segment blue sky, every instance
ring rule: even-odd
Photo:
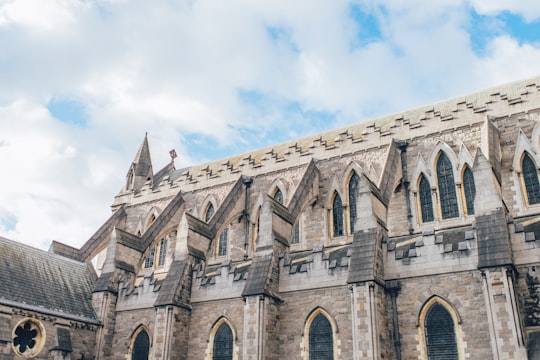
[[[109,206],[122,185],[129,165],[147,131],[155,170],[169,162],[169,149],[177,149],[177,168],[220,158],[342,126],[366,120],[540,74],[540,3],[523,0],[440,0],[332,1],[316,0],[257,2],[242,0],[215,1],[205,0],[159,0],[148,2],[137,0],[0,0],[0,165],[9,175],[0,179],[0,235],[46,249],[53,239],[79,247],[109,215]]]

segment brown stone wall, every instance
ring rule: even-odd
[[[65,353],[67,359],[80,359],[83,355],[85,359],[94,359],[94,354],[96,343],[96,333],[98,326],[91,324],[75,321],[68,319],[17,309],[12,309],[12,314],[4,314],[0,315],[0,321],[6,321],[10,339],[6,343],[5,339],[0,339],[0,360],[21,359],[12,351],[12,337],[11,333],[18,322],[26,318],[31,318],[40,322],[43,326],[45,330],[45,343],[42,350],[32,359],[41,360],[49,360],[51,355],[51,350],[58,346],[57,329],[60,327],[69,331],[73,351]]]
[[[402,353],[402,359],[418,359],[420,355],[421,342],[419,336],[418,318],[423,304],[435,295],[447,300],[457,311],[462,321],[456,332],[462,331],[463,337],[461,345],[464,349],[465,354],[470,358],[485,359],[492,358],[488,320],[482,287],[482,274],[478,271],[473,271],[426,277],[414,278],[400,280],[401,290],[397,297],[397,302]]]
[[[155,308],[148,308],[142,309],[118,312],[116,316],[116,324],[112,342],[112,353],[109,359],[112,360],[125,360],[131,344],[133,334],[140,325],[144,325],[148,329],[148,333],[152,346],[151,353],[153,352],[153,348],[157,339],[154,332],[154,328],[156,316],[156,312]]]
[[[294,359],[303,359],[304,341],[303,336],[306,324],[306,320],[312,311],[320,306],[332,316],[336,323],[338,330],[335,347],[337,350],[336,359],[353,359],[352,346],[351,305],[351,298],[350,291],[346,285],[343,286],[321,289],[293,292],[282,294],[284,302],[280,307],[280,350],[281,358]]]
[[[238,354],[238,359],[242,359],[242,347],[244,319],[244,301],[240,298],[234,299],[216,301],[211,301],[192,304],[191,323],[189,334],[188,354],[190,359],[206,359],[207,353],[209,349],[209,338],[213,325],[222,317],[226,317],[233,325],[233,332],[236,334],[234,351]]]

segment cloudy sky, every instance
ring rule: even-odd
[[[368,0],[364,1],[326,0],[124,0],[0,0],[0,235],[46,250],[53,239],[80,247],[108,217],[113,197],[121,188],[130,163],[147,131],[155,170],[169,162],[168,150],[177,149],[176,168],[222,157],[403,110],[540,74],[540,0]]]

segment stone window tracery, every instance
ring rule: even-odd
[[[430,222],[434,220],[433,211],[433,207],[431,193],[431,188],[429,182],[426,177],[422,175],[419,184],[419,196],[420,206],[421,212],[422,222]]]
[[[212,203],[209,203],[209,204],[206,210],[205,215],[205,222],[207,222],[208,223],[210,219],[211,219],[214,214],[214,207]]]
[[[166,258],[168,241],[166,238],[162,238],[160,241],[159,250],[158,262],[158,266],[163,266],[165,263]]]
[[[150,252],[146,258],[145,259],[144,268],[151,268],[154,266],[155,252],[155,248],[152,248]]]
[[[233,360],[233,347],[234,339],[232,330],[226,322],[222,322],[217,329],[214,336],[213,343],[213,360]]]
[[[356,201],[357,189],[359,181],[359,176],[354,171],[349,182],[348,188],[349,192],[348,191],[349,199],[349,212],[350,234],[354,233],[354,225],[357,215],[357,206]]]
[[[14,328],[12,334],[12,348],[17,355],[27,358],[35,357],[43,348],[45,341],[45,330],[42,324],[37,320],[28,318],[20,321]]]
[[[424,324],[427,352],[428,358],[431,360],[449,360],[458,359],[458,352],[456,340],[454,322],[450,314],[442,304],[435,302],[429,309],[425,318]]]
[[[333,330],[330,322],[322,313],[318,313],[312,321],[309,327],[309,360],[334,360],[333,347]]]
[[[228,230],[226,227],[222,232],[219,237],[219,240],[217,246],[217,255],[219,256],[223,256],[227,255],[228,235]]]
[[[528,153],[525,153],[522,160],[522,171],[523,179],[525,190],[527,194],[527,199],[529,204],[535,204],[540,203],[540,187],[537,170],[535,164]]]
[[[440,203],[441,213],[442,219],[447,219],[457,217],[459,216],[458,206],[452,164],[448,158],[444,153],[441,153],[437,162],[436,171],[437,169],[437,179]]]
[[[136,334],[132,344],[131,353],[131,360],[148,360],[150,351],[150,339],[147,332],[144,328],[141,328]]]
[[[300,240],[300,226],[299,222],[301,221],[297,221],[294,226],[293,230],[293,234],[291,240],[291,244],[299,244]]]
[[[340,197],[337,191],[334,195],[332,212],[333,228],[333,236],[335,237],[344,235],[343,228],[343,211],[342,202]]]
[[[476,191],[473,173],[470,168],[466,166],[463,172],[463,177],[462,182],[464,198],[465,198],[466,211],[467,215],[473,215],[475,210],[474,209],[474,200],[476,195]]]

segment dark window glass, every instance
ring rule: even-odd
[[[535,165],[531,158],[530,158],[529,154],[525,154],[525,155],[522,161],[522,169],[523,177],[526,189],[529,204],[535,204],[540,202],[540,187],[537,170]]]
[[[33,349],[36,344],[36,339],[38,338],[39,332],[33,325],[31,321],[28,321],[23,325],[18,326],[15,331],[15,336],[13,342],[14,346],[18,346],[21,354],[25,353],[28,350]]]
[[[354,225],[357,215],[356,196],[359,179],[358,174],[354,173],[349,182],[349,208],[350,232],[354,234]]]
[[[431,192],[431,188],[429,182],[423,175],[419,184],[419,190],[420,202],[421,208],[422,222],[429,222],[434,220],[433,211]]]
[[[133,345],[132,356],[132,360],[148,360],[150,345],[150,341],[147,332],[143,330],[138,333]]]
[[[474,200],[476,195],[476,191],[474,179],[473,174],[470,168],[466,167],[463,174],[463,189],[466,202],[467,214],[472,216],[474,213]]]
[[[207,208],[205,216],[205,222],[208,222],[212,217],[214,213],[214,207],[212,203],[210,203]]]
[[[339,236],[343,235],[343,213],[342,202],[340,196],[336,193],[334,197],[333,204],[333,235],[335,236]]]
[[[214,337],[213,348],[213,360],[232,360],[233,354],[233,335],[231,330],[229,326],[223,322],[217,330]]]
[[[458,359],[457,347],[453,320],[450,314],[442,305],[435,303],[429,310],[425,319],[425,334],[429,360],[449,360]]]
[[[167,246],[168,240],[164,238],[160,241],[159,253],[158,266],[163,266],[165,262],[167,251]]]
[[[333,334],[331,325],[328,319],[323,314],[318,314],[311,324],[309,332],[309,352],[310,360],[333,360]]]
[[[451,162],[443,152],[439,158],[437,164],[437,176],[442,218],[445,219],[457,217],[459,216],[455,184],[452,166]]]
[[[70,335],[70,331],[67,329],[61,328],[57,328],[58,348],[59,349],[65,351],[73,351],[72,346]]]
[[[291,242],[291,244],[298,244],[299,242],[300,235],[299,232],[300,231],[299,226],[299,222],[296,222],[295,226],[294,224],[293,234]]]
[[[284,204],[284,201],[283,194],[279,188],[278,188],[275,193],[274,195],[274,199],[281,204]]]
[[[218,256],[225,256],[227,253],[228,229],[224,229],[224,231],[220,234],[218,246]]]
[[[154,263],[155,252],[155,248],[153,248],[150,252],[148,256],[146,257],[144,266],[145,268],[149,268],[153,267]]]

